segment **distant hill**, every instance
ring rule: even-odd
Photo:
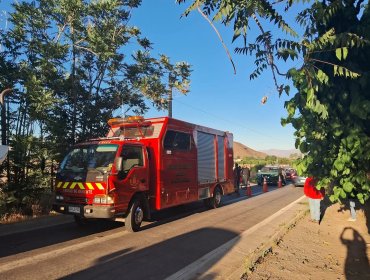
[[[259,151],[268,155],[275,156],[279,157],[288,158],[291,156],[289,155],[296,154],[301,155],[301,152],[299,150],[295,149],[286,150],[268,149],[270,150],[265,150]]]
[[[245,157],[251,157],[264,159],[267,155],[266,153],[260,152],[252,149],[238,142],[234,142],[234,159],[242,159]]]

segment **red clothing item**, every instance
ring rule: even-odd
[[[321,199],[324,197],[325,193],[324,187],[319,190],[316,187],[316,181],[314,178],[310,177],[308,177],[305,182],[304,187],[304,194],[308,197],[314,199]]]

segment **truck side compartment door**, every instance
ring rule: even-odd
[[[196,163],[196,152],[192,134],[184,132],[172,130],[168,130],[164,138],[162,162],[163,167],[161,172],[161,176],[163,183],[161,194],[161,206],[166,207],[182,204],[188,202],[197,200]]]

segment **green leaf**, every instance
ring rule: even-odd
[[[336,51],[336,57],[339,59],[337,60],[342,60],[342,49],[341,48],[337,48]]]
[[[350,182],[346,182],[343,186],[344,191],[348,193],[351,193],[354,188],[354,185]]]
[[[343,47],[342,50],[343,59],[345,60],[347,58],[348,52],[348,48],[347,47]]]

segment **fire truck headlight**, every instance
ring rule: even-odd
[[[93,202],[95,204],[113,204],[114,202],[114,201],[113,197],[105,195],[97,195],[99,196],[95,196]]]
[[[61,195],[56,195],[56,200],[59,201],[63,201],[64,199],[65,198]]]

